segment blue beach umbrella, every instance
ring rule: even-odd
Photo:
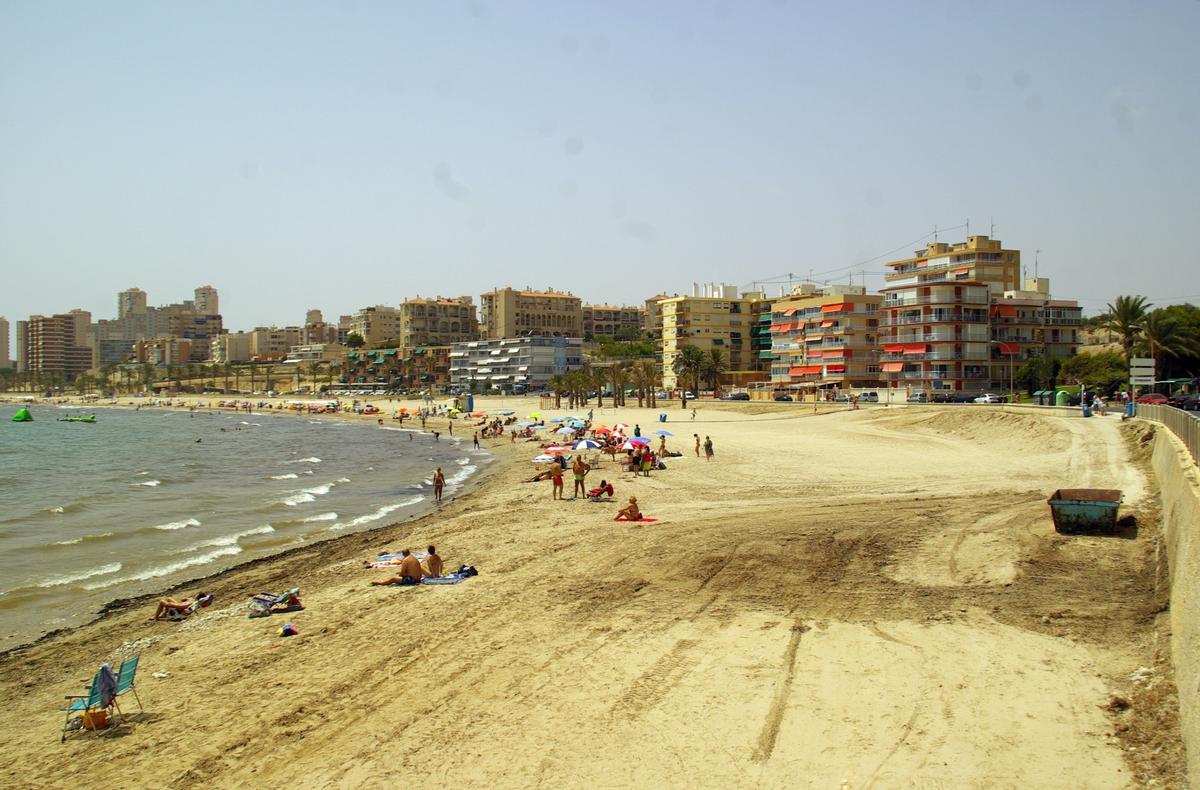
[[[558,429],[555,433],[561,435],[573,435],[575,432],[575,430],[569,427],[563,427]]]
[[[569,425],[574,428],[582,428],[586,427],[586,423],[582,421],[578,420],[572,420]]]
[[[671,432],[661,429],[654,431],[655,434],[663,436],[674,436]]]
[[[530,424],[530,429],[537,431],[543,430],[549,427],[545,425],[536,425]]]
[[[556,418],[551,418],[550,422],[555,423],[560,423],[564,422],[566,418],[560,417],[554,417]]]
[[[522,427],[529,427],[535,424],[531,421],[521,421],[516,423],[517,426]]]
[[[650,442],[648,438],[644,437],[630,437],[627,441],[633,444],[640,444],[649,445]]]
[[[512,410],[503,409],[505,410],[499,410],[495,412],[498,415],[508,416],[516,413]]]
[[[590,439],[584,439],[574,445],[574,450],[600,449],[601,445],[597,442]]]

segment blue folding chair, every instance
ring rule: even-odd
[[[116,696],[118,697],[127,692],[132,692],[139,707],[139,712],[144,712],[140,698],[137,693],[135,686],[135,676],[140,658],[140,654],[122,663],[117,673],[117,685]]]
[[[101,674],[99,670],[94,677],[88,695],[66,695],[67,704],[58,710],[67,712],[61,735],[60,741],[64,743],[72,715],[82,715],[105,708],[101,694]],[[93,726],[93,731],[98,732]]]

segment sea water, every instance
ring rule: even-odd
[[[430,434],[283,413],[150,409],[76,409],[34,404],[34,422],[11,423],[16,406],[0,404],[0,649],[25,642],[44,632],[88,620],[108,601],[162,589],[256,557],[405,519],[432,507],[432,471],[442,466],[449,494],[466,483],[490,455],[443,433],[439,442]],[[97,424],[62,422],[58,417],[95,413]]]

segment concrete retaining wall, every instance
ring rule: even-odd
[[[1167,430],[1158,425],[1152,459],[1152,464],[1161,489],[1163,528],[1170,573],[1170,619],[1172,634],[1172,655],[1179,695],[1181,731],[1188,755],[1188,774],[1191,785],[1200,788],[1200,476],[1184,445]]]

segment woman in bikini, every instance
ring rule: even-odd
[[[627,520],[634,521],[641,519],[642,515],[638,506],[636,496],[630,496],[627,505],[619,510],[617,514],[618,519],[623,518]]]

